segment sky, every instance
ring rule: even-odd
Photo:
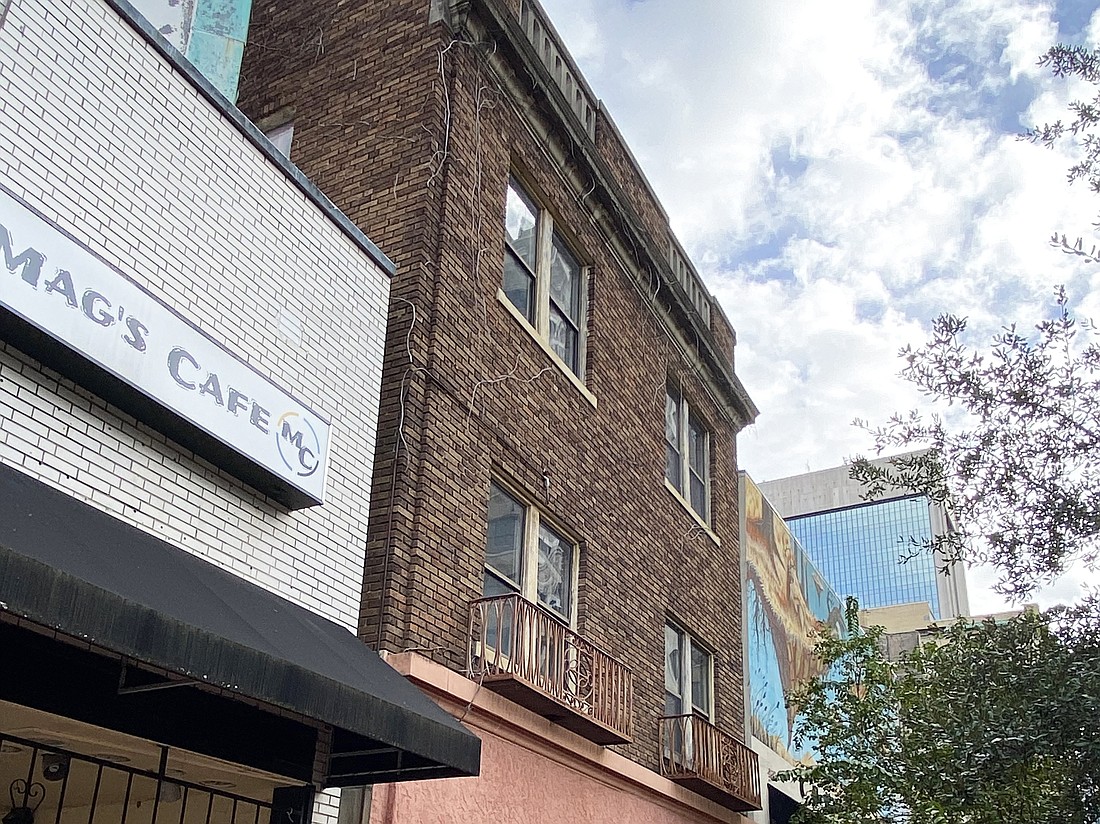
[[[1095,96],[1088,85],[1052,78],[1036,61],[1055,42],[1100,43],[1098,0],[844,0],[540,0],[594,92],[607,107],[664,206],[676,233],[737,331],[736,370],[762,414],[739,438],[739,464],[759,481],[835,466],[872,449],[871,437],[851,424],[856,417],[876,423],[924,402],[899,376],[898,349],[925,341],[933,317],[946,312],[968,317],[977,342],[1010,321],[1030,326],[1050,310],[1056,285],[1064,284],[1079,315],[1100,319],[1100,268],[1049,246],[1052,232],[1095,239],[1100,196],[1065,180],[1073,147],[1047,149],[1016,138],[1024,127],[1064,118],[1068,101]],[[991,589],[992,571],[972,568],[968,579],[974,614],[1007,608],[1008,603]],[[1084,579],[1100,583],[1100,576],[1077,569],[1033,598],[1043,606],[1075,598]]]

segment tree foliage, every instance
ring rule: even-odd
[[[846,607],[847,636],[842,639],[825,629],[816,641],[815,652],[826,669],[826,676],[806,682],[789,699],[799,712],[794,738],[798,747],[812,747],[817,754],[816,764],[778,774],[778,780],[799,781],[805,795],[803,820],[810,822],[885,822],[899,801],[898,776],[902,774],[900,742],[902,736],[892,666],[880,653],[881,628],[860,631],[857,602],[849,597]]]
[[[868,494],[878,494],[890,487],[901,487],[947,505],[954,514],[959,530],[913,549],[936,549],[946,561],[964,557],[994,564],[1001,570],[1000,590],[1019,598],[1061,574],[1076,558],[1095,563],[1100,535],[1100,344],[1091,325],[1079,322],[1071,313],[1063,290],[1058,291],[1055,311],[1027,334],[1010,325],[995,336],[987,353],[965,344],[966,319],[947,314],[934,321],[931,339],[920,347],[906,347],[901,354],[906,364],[900,375],[917,386],[933,403],[949,407],[950,418],[913,412],[892,417],[884,426],[869,428],[877,450],[922,447],[928,450],[884,464],[860,459],[853,463],[852,476],[868,485]]]
[[[967,318],[945,313],[933,322],[931,338],[921,347],[904,347],[902,376],[914,384],[942,414],[895,415],[884,426],[872,427],[857,421],[872,433],[878,454],[903,448],[925,450],[885,465],[858,459],[851,476],[868,484],[872,495],[893,487],[927,496],[953,510],[959,531],[910,548],[915,552],[931,548],[944,563],[964,558],[992,564],[1000,570],[999,591],[1019,599],[1061,575],[1076,559],[1094,567],[1100,551],[1100,344],[1094,326],[1073,316],[1063,289],[1058,289],[1055,311],[1032,328],[1004,327],[983,351],[967,343]],[[1056,77],[1082,79],[1098,90],[1092,99],[1070,103],[1070,118],[1030,129],[1022,137],[1049,147],[1064,141],[1074,141],[1079,160],[1068,171],[1069,182],[1084,180],[1092,191],[1100,194],[1100,50],[1057,44],[1039,59]],[[1065,251],[1100,263],[1100,251],[1055,235],[1051,242]]]
[[[1100,727],[1095,723],[1100,704],[1100,601],[1091,596],[1076,607],[1023,615],[1006,622],[958,623],[891,663],[882,655],[880,628],[861,631],[854,625],[846,640],[822,635],[816,650],[829,669],[826,678],[805,683],[794,698],[802,719],[795,733],[804,741],[816,741],[818,762],[779,774],[778,779],[802,781],[807,798],[799,819],[806,824],[990,824],[1093,824],[1100,820]]]
[[[1100,138],[1094,133],[1100,122],[1100,92],[1090,101],[1076,100],[1068,106],[1074,117],[1068,122],[1058,121],[1029,129],[1024,133],[1025,138],[1049,147],[1068,136],[1080,138],[1084,157],[1070,168],[1068,175],[1070,182],[1084,178],[1092,191],[1100,193]],[[1073,46],[1061,44],[1051,47],[1039,60],[1039,65],[1050,69],[1053,75],[1060,78],[1077,77],[1100,88],[1100,49],[1094,50],[1078,45]]]
[[[1039,59],[1039,65],[1049,68],[1054,75],[1060,78],[1077,77],[1090,83],[1098,89],[1092,100],[1075,100],[1068,105],[1073,117],[1067,122],[1060,120],[1027,130],[1021,137],[1049,148],[1064,140],[1074,140],[1079,144],[1081,157],[1069,170],[1067,176],[1070,183],[1083,179],[1093,192],[1100,193],[1100,135],[1095,134],[1100,123],[1100,50],[1059,44],[1052,47]],[[1087,249],[1082,238],[1078,237],[1075,243],[1068,240],[1065,234],[1055,232],[1050,243],[1067,253],[1085,257],[1095,262],[1100,262],[1100,250],[1094,243]]]
[[[883,630],[858,628],[856,603],[848,602],[849,636],[821,636],[816,649],[827,669],[826,678],[804,684],[791,699],[798,709],[797,742],[815,746],[817,761],[776,776],[802,783],[807,800],[797,819],[808,824],[1100,824],[1100,605],[1100,591],[1073,606],[1026,614],[1005,622],[958,623],[890,662],[883,654]],[[904,348],[902,376],[917,386],[941,414],[908,413],[870,430],[878,452],[920,449],[888,462],[855,461],[851,475],[867,484],[869,497],[898,489],[919,493],[948,507],[960,530],[910,548],[914,552],[934,550],[943,562],[964,558],[995,564],[1001,572],[1000,591],[1020,598],[1060,575],[1077,559],[1094,566],[1100,556],[1100,339],[1093,324],[1077,320],[1060,288],[1051,314],[1031,328],[1003,327],[983,349],[968,342],[966,318],[945,314],[934,321],[930,339],[922,346]],[[1023,137],[1048,146],[1068,140],[1076,142],[1080,160],[1069,169],[1069,182],[1081,180],[1100,194],[1100,96],[1071,104],[1071,119],[1035,128]],[[1039,61],[1059,77],[1079,77],[1100,90],[1100,50],[1056,45]],[[1055,235],[1051,242],[1064,251],[1100,263],[1100,251]]]

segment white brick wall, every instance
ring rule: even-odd
[[[289,513],[234,479],[24,355],[10,341],[0,343],[0,460],[353,629],[357,621],[389,278],[368,257],[102,0],[15,0],[0,35],[0,182],[242,358],[333,421],[327,502],[321,507]],[[280,311],[295,316],[304,328],[300,345],[281,339],[276,329]],[[10,275],[0,264],[0,281]]]

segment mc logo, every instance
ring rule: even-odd
[[[290,411],[280,416],[275,427],[275,432],[280,455],[286,467],[300,477],[308,477],[316,471],[319,465],[320,447],[319,438],[309,421],[296,412]]]

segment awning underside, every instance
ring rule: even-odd
[[[478,774],[481,742],[342,627],[201,559],[126,524],[6,466],[0,465],[0,614],[21,619],[185,679],[332,727],[333,749],[325,783],[337,786],[448,776]],[[196,690],[173,689],[175,695]]]

